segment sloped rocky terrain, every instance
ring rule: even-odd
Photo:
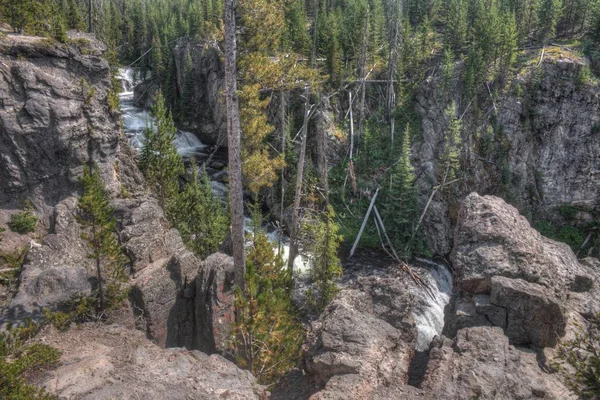
[[[43,308],[57,309],[75,293],[89,293],[95,284],[76,215],[78,180],[85,163],[96,163],[110,192],[118,223],[119,240],[129,260],[129,304],[114,315],[110,325],[83,324],[63,333],[47,327],[34,339],[63,351],[58,367],[33,378],[36,383],[62,398],[129,398],[260,399],[269,396],[250,374],[215,353],[224,353],[232,317],[232,260],[221,252],[200,260],[185,248],[177,231],[170,228],[157,201],[149,196],[133,154],[105,100],[110,88],[108,63],[102,58],[103,46],[90,38],[75,37],[65,45],[22,36],[0,38],[0,94],[0,140],[1,222],[28,198],[42,221],[35,235],[10,237],[15,247],[28,246],[16,293],[1,310],[0,324],[23,323],[27,318],[40,319]],[[454,290],[445,310],[435,315],[446,322],[424,352],[419,350],[419,316],[431,295],[378,252],[348,263],[341,291],[317,320],[311,323],[298,368],[271,389],[273,399],[567,399],[572,396],[551,364],[558,344],[572,336],[576,323],[582,324],[600,309],[600,262],[594,258],[578,259],[568,246],[541,236],[518,210],[500,198],[464,192],[451,219],[446,203],[434,205],[427,226],[440,234],[435,250],[449,256]],[[597,96],[592,88],[576,95],[568,78],[563,88],[554,88],[552,78],[570,76],[579,68],[554,62],[549,63],[538,93],[549,105],[539,107],[544,118],[534,119],[531,136],[523,135],[513,123],[522,115],[502,113],[513,152],[534,145],[537,156],[520,165],[518,153],[510,157],[513,173],[536,177],[533,165],[543,165],[544,201],[526,202],[542,211],[564,202],[597,201],[596,146],[588,140],[597,117]],[[567,113],[547,133],[560,136],[568,128],[571,135],[553,145],[557,138],[540,136],[551,111],[559,108]],[[438,130],[426,121],[438,118],[429,105],[425,109],[425,139],[434,150]],[[431,276],[433,267],[426,262],[415,262],[412,269],[423,276]],[[324,111],[316,123],[331,128],[329,111]],[[563,182],[564,173],[569,182],[587,181],[575,190]],[[417,157],[437,156],[424,151]],[[482,193],[490,188],[481,184]]]

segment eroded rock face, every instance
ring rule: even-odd
[[[186,115],[186,119],[180,128],[184,130],[194,132],[204,143],[227,146],[226,117],[225,99],[222,94],[224,89],[224,65],[221,60],[218,50],[205,42],[199,42],[182,37],[175,45],[173,52],[175,60],[177,83],[177,88],[181,96],[186,95],[187,107],[190,111]],[[188,61],[191,61],[191,70],[186,73]]]
[[[106,399],[110,398],[127,399],[137,399],[141,397],[149,400],[178,399],[190,398],[202,400],[210,400],[221,398],[241,400],[250,399],[266,399],[266,389],[258,385],[251,373],[239,369],[232,363],[217,355],[208,356],[198,351],[190,351],[180,348],[162,349],[146,339],[143,333],[135,330],[129,330],[117,325],[84,324],[73,328],[66,332],[58,332],[51,328],[47,328],[38,336],[37,341],[53,346],[62,352],[61,358],[57,369],[48,372],[36,383],[62,399]]]
[[[77,198],[71,197],[64,200],[55,207],[53,219],[54,223],[53,232],[43,238],[40,245],[32,246],[28,251],[21,272],[19,290],[10,303],[7,314],[0,317],[0,325],[9,322],[23,323],[28,317],[36,321],[42,317],[42,311],[44,307],[53,308],[68,300],[75,294],[87,295],[91,293],[94,278],[92,266],[87,256],[89,247],[81,237],[81,229],[76,220]]]
[[[177,231],[173,229],[164,235],[168,256],[157,260],[146,266],[143,270],[132,277],[131,301],[136,319],[136,327],[146,333],[147,337],[163,347],[185,347],[189,349],[194,348],[194,280],[200,265],[200,260],[185,248]]]
[[[454,341],[440,338],[432,344],[429,364],[421,388],[429,398],[446,399],[534,399],[538,398],[557,399],[570,399],[569,390],[561,383],[559,374],[549,374],[541,370],[538,365],[537,356],[534,351],[518,349],[509,344],[508,339],[499,327],[473,327],[459,330]]]
[[[578,84],[577,76],[584,64],[583,60],[559,59],[547,53],[538,68],[520,75],[505,89],[499,89],[493,106],[489,100],[480,105],[483,117],[473,118],[471,111],[465,112],[468,103],[462,102],[460,90],[463,86],[458,74],[449,91],[442,90],[439,74],[430,78],[418,92],[416,111],[422,116],[422,136],[413,143],[413,164],[420,173],[417,183],[420,189],[420,200],[424,206],[434,185],[441,183],[439,162],[444,146],[444,134],[447,122],[445,110],[452,101],[456,101],[464,128],[461,139],[463,146],[461,156],[466,179],[450,188],[459,202],[472,191],[499,196],[508,199],[527,215],[552,220],[558,220],[557,206],[572,205],[598,211],[600,185],[598,161],[600,157],[600,132],[594,127],[600,120],[600,91],[597,84]],[[456,221],[457,202],[449,196],[438,195],[434,197],[423,224],[431,249],[441,255],[449,253],[452,248],[453,225]],[[524,95],[519,97],[517,87],[521,88]],[[461,64],[456,64],[457,71],[462,68]],[[494,113],[486,113],[494,106]]]
[[[231,326],[235,319],[234,308],[234,274],[233,257],[221,253],[215,253],[206,258],[203,262],[196,278],[195,303],[195,311],[197,339],[197,348],[208,354],[212,354],[216,352],[224,353],[228,350],[226,342],[231,332]]]
[[[79,188],[78,181],[84,164],[92,159],[96,163],[109,190],[116,192],[119,186],[118,175],[115,171],[119,142],[118,115],[109,113],[106,97],[110,89],[109,64],[102,56],[105,46],[90,37],[82,42],[81,49],[75,45],[50,44],[45,38],[8,35],[0,40],[0,180],[3,189],[0,193],[0,203],[20,208],[24,200],[28,199],[47,216],[52,214],[51,208],[61,200],[75,194]]]
[[[558,340],[567,333],[569,323],[580,318],[570,313],[580,311],[584,315],[599,309],[597,301],[599,290],[597,283],[597,272],[588,266],[580,264],[575,255],[567,245],[550,240],[540,235],[515,208],[496,197],[471,193],[463,202],[459,213],[451,259],[455,270],[455,284],[458,289],[457,298],[445,331],[451,336],[462,327],[489,325],[502,327],[512,344],[530,344],[539,348],[556,346]]]

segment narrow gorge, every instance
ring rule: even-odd
[[[464,10],[464,35],[452,21],[462,2],[365,1],[321,4],[244,1],[236,5],[237,68],[244,209],[244,288],[235,285],[240,272],[234,256],[230,186],[231,107],[226,98],[225,3],[185,0],[108,1],[96,6],[94,34],[72,25],[84,8],[78,1],[39,2],[58,7],[63,22],[34,23],[33,14],[22,28],[0,0],[0,399],[199,399],[318,400],[597,399],[600,393],[597,352],[600,348],[600,82],[597,76],[598,42],[592,37],[600,3],[576,25],[577,13],[566,7],[547,37],[537,37],[545,26],[540,10],[529,33],[514,17],[527,9],[474,0]],[[485,55],[479,38],[495,12],[503,18],[493,26],[515,42],[499,44],[493,59]],[[100,219],[91,223],[85,211],[86,195]],[[134,28],[149,18],[143,41]],[[150,175],[147,159],[162,163]],[[97,179],[95,193],[85,179]]]

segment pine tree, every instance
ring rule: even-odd
[[[229,222],[225,210],[219,201],[213,194],[209,178],[203,166],[200,178],[198,174],[198,167],[193,159],[191,164],[192,172],[191,180],[177,197],[174,204],[174,211],[173,224],[179,231],[186,246],[201,258],[205,257],[218,250],[219,245],[225,238],[228,231]]]
[[[144,133],[144,142],[139,160],[139,166],[151,188],[155,191],[161,206],[165,211],[168,219],[172,218],[174,210],[173,204],[179,192],[179,176],[183,174],[184,170],[183,162],[173,142],[177,133],[171,114],[167,111],[162,93],[158,91],[155,100],[155,104],[151,110],[156,125],[155,130],[148,126]]]
[[[160,84],[164,78],[165,66],[163,60],[163,54],[161,42],[158,36],[154,36],[152,40],[152,69],[153,77],[156,83]]]
[[[559,0],[540,0],[538,11],[538,39],[544,43],[550,38],[554,36],[556,32],[556,26],[561,13]]]
[[[109,204],[109,198],[96,167],[93,172],[85,165],[83,175],[80,181],[83,187],[83,194],[78,201],[79,213],[78,219],[85,230],[81,237],[87,242],[90,252],[87,256],[95,261],[97,283],[98,287],[97,292],[98,299],[96,311],[99,315],[105,311],[109,311],[119,306],[124,299],[125,294],[120,285],[127,279],[124,268],[125,260],[115,235],[116,221],[113,215],[113,210]]]
[[[444,56],[442,66],[442,87],[445,93],[448,93],[454,77],[455,66],[454,55],[451,49],[446,48],[444,52]]]
[[[15,33],[23,33],[25,29],[32,19],[32,13],[34,12],[35,2],[32,0],[21,0],[17,1],[11,0],[3,0],[1,4],[3,12],[3,16],[13,29]]]
[[[269,99],[261,100],[259,96],[259,85],[245,85],[241,90],[239,96],[241,105],[240,110],[241,121],[244,133],[242,144],[242,169],[246,184],[252,193],[257,194],[262,187],[271,187],[278,179],[277,173],[284,165],[283,155],[271,157],[266,139],[274,132],[274,128],[268,123],[267,114]]]
[[[287,29],[286,42],[286,47],[290,48],[295,52],[299,54],[305,54],[309,46],[309,37],[306,28],[307,21],[306,12],[304,6],[304,1],[300,0],[291,0],[287,5],[285,9],[286,29]]]
[[[467,8],[464,0],[449,0],[446,4],[445,17],[445,28],[446,30],[444,38],[446,46],[452,48],[455,52],[459,53],[465,42],[467,34]]]
[[[240,365],[249,369],[260,383],[266,384],[275,382],[277,378],[294,366],[300,354],[300,349],[305,333],[296,316],[296,311],[291,301],[290,293],[291,277],[284,266],[284,262],[280,255],[275,253],[273,246],[261,229],[262,219],[258,205],[253,205],[253,225],[254,229],[249,238],[252,244],[248,251],[245,279],[245,290],[237,289],[235,299],[237,318],[231,337],[230,347]]]
[[[402,147],[400,156],[393,168],[390,179],[390,185],[384,189],[384,199],[381,216],[388,234],[397,253],[402,257],[410,257],[414,250],[421,250],[418,246],[414,246],[410,241],[419,217],[418,198],[417,190],[414,184],[415,179],[414,170],[410,160],[411,156],[410,139],[411,135],[409,125],[407,125],[403,135]]]
[[[336,281],[343,273],[342,266],[337,254],[339,246],[343,238],[338,232],[340,227],[335,223],[335,214],[332,207],[328,206],[327,210],[321,215],[308,216],[302,226],[302,240],[304,248],[306,252],[312,260],[312,265],[310,271],[311,280],[315,283],[316,290],[309,294],[315,310],[318,313],[322,312],[338,291],[338,287]]]
[[[84,29],[85,25],[84,19],[81,10],[79,6],[76,2],[76,0],[68,0],[67,5],[67,13],[66,17],[67,25],[69,29],[74,29],[80,31]]]
[[[446,110],[445,112],[448,123],[444,136],[444,150],[440,160],[440,175],[447,182],[458,177],[459,169],[460,171],[460,158],[461,134],[462,126],[461,122],[456,115],[456,107],[454,101]]]

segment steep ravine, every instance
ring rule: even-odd
[[[196,398],[265,399],[267,391],[248,373],[215,353],[224,348],[232,317],[232,258],[218,252],[201,261],[185,248],[177,231],[170,229],[161,209],[149,193],[135,163],[135,152],[126,136],[138,144],[141,130],[152,123],[146,112],[129,104],[132,89],[124,73],[123,115],[127,132],[120,132],[118,115],[108,110],[109,72],[101,44],[91,40],[85,52],[77,46],[54,44],[35,38],[10,35],[0,39],[1,104],[0,109],[0,177],[10,192],[1,194],[2,213],[13,212],[26,197],[32,201],[43,223],[26,255],[17,293],[0,317],[0,324],[40,318],[42,307],[57,308],[74,293],[90,293],[94,280],[76,216],[78,179],[85,163],[96,163],[111,194],[118,223],[119,240],[130,261],[131,302],[112,318],[109,325],[84,324],[65,333],[48,327],[36,338],[63,351],[58,368],[36,377],[36,383],[64,398]],[[498,197],[463,193],[447,235],[451,265],[416,259],[411,267],[430,284],[431,292],[424,290],[378,251],[362,251],[348,261],[340,292],[320,317],[311,323],[298,368],[273,389],[273,398],[282,399],[487,399],[570,399],[560,376],[549,368],[558,342],[571,336],[576,322],[584,324],[591,314],[600,311],[600,261],[590,258],[578,260],[569,247],[541,236],[517,210]],[[192,135],[180,133],[176,144],[185,156],[206,154],[206,147]],[[581,101],[560,96],[563,107],[580,107]],[[82,83],[82,78],[95,85],[93,94]],[[433,230],[438,222],[429,220],[426,227]],[[553,147],[547,146],[548,159],[553,159]],[[422,351],[423,360],[415,359],[416,351]],[[596,116],[580,116],[587,123]],[[417,372],[416,361],[426,367]],[[566,156],[561,149],[554,158]],[[574,121],[573,132],[580,130]]]

